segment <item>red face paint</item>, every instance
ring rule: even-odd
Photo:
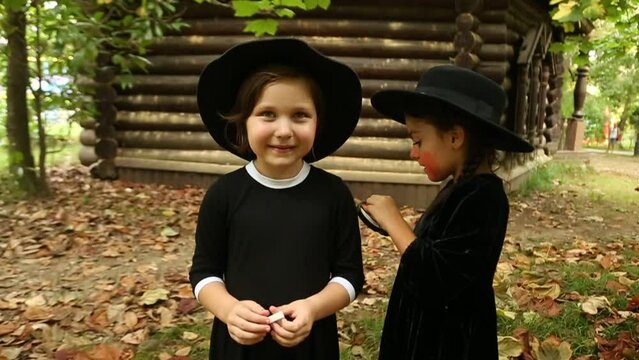
[[[418,163],[423,166],[426,173],[428,177],[431,181],[440,181],[439,177],[440,173],[440,168],[438,163],[434,155],[428,151],[420,152]]]

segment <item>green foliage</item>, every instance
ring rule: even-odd
[[[4,4],[8,10],[18,10],[23,8],[26,6],[27,2],[26,0],[4,0]]]
[[[272,35],[276,34],[278,25],[277,18],[293,18],[295,15],[295,10],[300,10],[307,11],[319,8],[326,10],[330,5],[330,0],[234,0],[231,3],[235,16],[242,18],[249,18],[258,16],[267,18],[263,19],[256,19],[248,21],[244,31],[252,33],[257,36]],[[216,0],[194,0],[198,3],[213,3],[220,5]]]
[[[552,19],[563,28],[568,36],[563,44],[554,44],[551,50],[564,52],[572,56],[575,64],[587,64],[589,61],[588,57],[591,50],[605,46],[609,53],[618,56],[632,54],[636,57],[637,52],[636,41],[639,36],[639,29],[637,25],[639,18],[639,0],[551,0],[550,4],[554,6],[551,12]],[[602,37],[597,35],[597,29],[588,37],[584,36],[590,31],[593,23],[596,28],[605,27],[615,30]],[[612,33],[615,39],[609,38]]]
[[[100,66],[114,66],[117,73],[129,74],[135,69],[145,69],[149,63],[144,57],[148,48],[154,40],[160,37],[167,31],[176,31],[184,27],[185,23],[176,17],[178,0],[133,1],[129,0],[98,0],[98,5],[88,8],[79,6],[76,1],[69,0],[64,2],[68,10],[69,16],[68,23],[72,24],[75,31],[64,31],[58,39],[58,43],[65,44],[73,50],[70,60],[70,70],[87,75],[92,75],[98,62],[98,55],[108,50],[109,58],[105,63],[102,59]]]

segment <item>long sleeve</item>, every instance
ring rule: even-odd
[[[479,186],[455,191],[439,210],[426,219],[426,225],[416,233],[418,237],[409,247],[402,258],[400,267],[405,267],[407,285],[414,290],[417,296],[427,303],[445,304],[451,302],[470,302],[474,299],[464,299],[462,295],[472,285],[490,285],[503,243],[508,216],[508,202],[500,183],[492,182],[481,182]]]
[[[355,205],[353,198],[349,190],[344,183],[339,183],[338,203],[337,210],[335,214],[335,243],[333,261],[331,268],[332,278],[340,277],[347,280],[353,287],[356,294],[360,292],[363,286],[364,280],[361,249],[361,240]]]
[[[213,278],[223,279],[225,273],[227,261],[227,212],[228,210],[226,192],[224,190],[223,181],[218,180],[213,186],[209,188],[202,201],[199,212],[195,236],[195,249],[189,274],[191,284],[195,292],[197,285],[203,280]]]

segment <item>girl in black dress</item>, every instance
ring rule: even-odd
[[[371,100],[373,106],[383,114],[406,125],[413,144],[410,156],[419,163],[430,180],[436,182],[451,179],[427,209],[413,230],[403,219],[393,199],[387,196],[375,195],[369,197],[363,207],[390,236],[402,256],[390,299],[381,340],[379,359],[386,360],[416,359],[425,360],[498,360],[495,302],[492,282],[502,247],[508,221],[509,207],[502,180],[492,173],[497,150],[516,152],[532,152],[534,147],[499,124],[506,104],[506,94],[498,84],[475,72],[451,65],[433,67],[423,74],[415,91],[386,90],[376,93]]]
[[[198,104],[202,120],[218,145],[249,161],[248,165],[220,177],[208,190],[201,204],[196,232],[196,244],[190,278],[197,300],[215,316],[211,340],[210,359],[234,360],[239,359],[339,359],[339,351],[335,312],[351,302],[364,284],[359,228],[353,198],[341,179],[309,164],[330,154],[343,144],[355,128],[361,108],[361,86],[356,74],[345,65],[325,57],[300,40],[281,38],[248,42],[234,47],[208,65],[201,75],[198,86]],[[278,321],[270,320],[268,316],[282,311],[286,317]]]

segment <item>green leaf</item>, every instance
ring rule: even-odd
[[[309,9],[307,8],[308,2],[308,0],[306,1],[306,5],[303,0],[282,0],[281,2],[281,6],[289,8],[294,8]]]
[[[7,8],[14,11],[17,11],[25,7],[25,6],[27,2],[26,0],[4,0],[4,3]]]
[[[598,3],[594,3],[584,9],[583,12],[584,17],[593,20],[593,19],[597,19],[605,15],[605,10],[602,5]]]
[[[307,10],[311,10],[317,8],[319,4],[318,1],[319,0],[304,0],[305,4],[305,7]]]
[[[245,32],[249,32],[253,33],[257,36],[262,36],[266,34],[273,35],[277,32],[278,23],[277,20],[271,19],[261,19],[249,21],[243,31]]]
[[[562,22],[567,21],[571,21],[569,20],[573,15],[573,11],[574,7],[578,4],[573,0],[570,1],[566,3],[559,4],[557,11],[553,14],[552,19],[558,21]]]
[[[232,1],[232,5],[235,11],[235,17],[250,17],[256,14],[260,11],[260,3],[256,1],[252,1],[236,0],[237,1]]]
[[[325,10],[327,10],[329,7],[331,3],[331,1],[329,0],[318,0],[318,3],[319,7]]]
[[[288,9],[279,9],[275,10],[275,12],[279,18],[280,17],[292,18],[296,15],[295,14],[292,10]]]

